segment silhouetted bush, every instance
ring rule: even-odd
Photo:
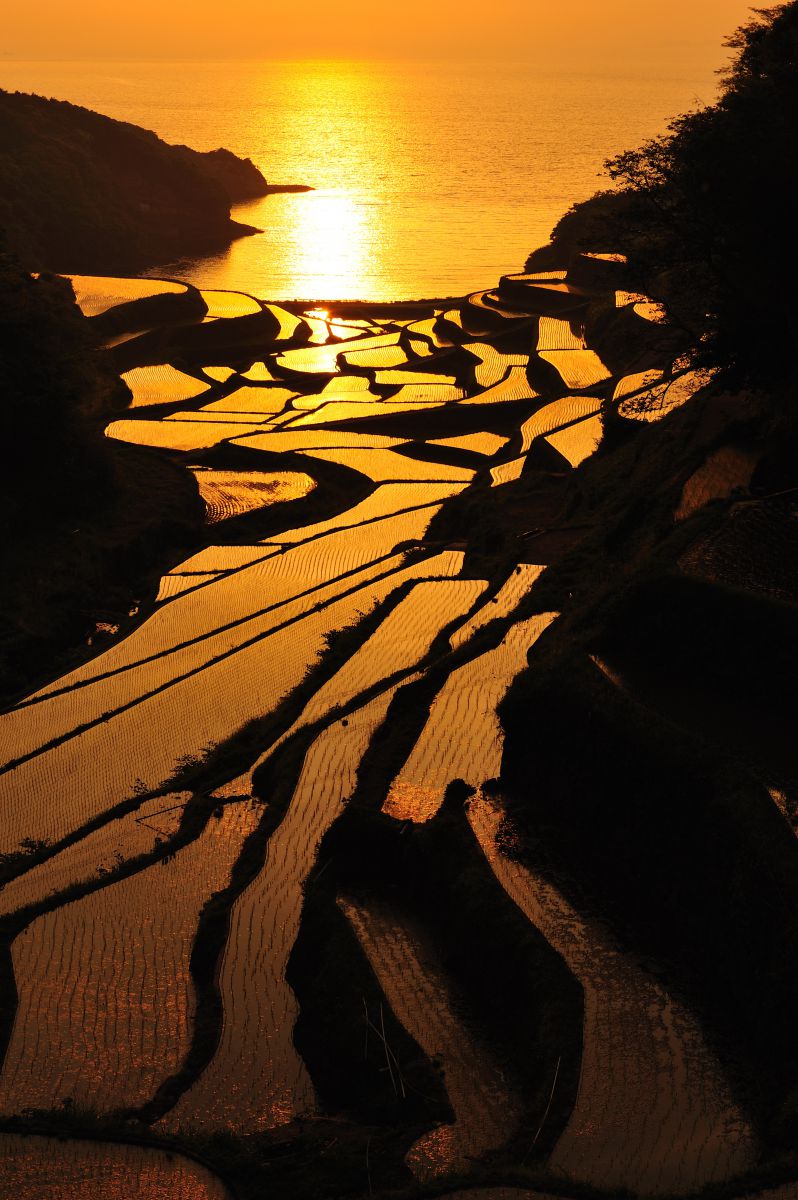
[[[672,321],[688,330],[704,361],[739,370],[744,376],[778,380],[791,359],[797,313],[795,281],[798,256],[794,234],[795,195],[798,184],[798,2],[759,11],[726,42],[736,54],[723,77],[718,103],[675,118],[667,133],[612,159],[606,166],[620,190],[601,193],[570,211],[552,234],[562,257],[575,248],[619,251],[629,255],[639,287],[666,303]]]

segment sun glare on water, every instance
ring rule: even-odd
[[[319,191],[305,195],[294,210],[293,243],[297,247],[296,274],[302,278],[308,297],[338,298],[366,293],[357,286],[364,276],[374,235],[364,218],[363,211],[347,192]]]

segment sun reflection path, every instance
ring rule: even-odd
[[[294,210],[295,224],[291,231],[296,253],[295,270],[307,297],[346,298],[358,290],[357,283],[369,274],[370,249],[375,239],[375,229],[364,220],[363,210],[357,204],[354,196],[346,192],[325,190],[308,194]]]

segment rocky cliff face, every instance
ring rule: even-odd
[[[218,250],[235,238],[255,231],[230,219],[230,204],[267,192],[267,182],[252,163],[223,150],[203,154],[182,146],[170,146],[151,132],[68,103],[25,94],[0,92],[0,172],[5,183],[0,198],[0,226],[6,230],[8,247],[32,267],[61,271],[121,273],[137,271],[173,258]]]

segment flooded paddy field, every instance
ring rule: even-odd
[[[560,546],[579,540],[557,498],[602,443],[610,404],[628,424],[689,403],[703,379],[665,360],[657,369],[621,371],[591,343],[583,312],[539,312],[542,289],[569,287],[561,278],[519,277],[455,306],[419,305],[411,317],[286,307],[240,293],[189,289],[178,283],[75,277],[80,307],[125,340],[110,349],[134,399],[106,435],[165,455],[192,473],[206,510],[204,540],[191,556],[173,564],[126,632],[4,713],[0,791],[0,967],[8,984],[0,1009],[0,1192],[25,1200],[134,1197],[143,1200],[227,1200],[226,1177],[244,1199],[430,1194],[473,1200],[690,1195],[709,1184],[733,1188],[759,1162],[759,1132],[698,1012],[588,907],[583,910],[513,851],[499,789],[506,746],[501,705],[563,618],[536,595]],[[713,459],[699,469],[682,502],[686,517],[744,476],[749,462]],[[177,1152],[181,1145],[207,1159],[219,1177]],[[620,318],[642,301],[618,294]],[[517,508],[514,527],[490,523]],[[535,509],[536,490],[556,498]]]
[[[230,1193],[220,1180],[199,1163],[167,1151],[137,1145],[106,1142],[66,1141],[52,1137],[0,1134],[0,1154],[3,1184],[19,1200],[81,1200],[90,1195],[102,1200],[230,1200]]]

